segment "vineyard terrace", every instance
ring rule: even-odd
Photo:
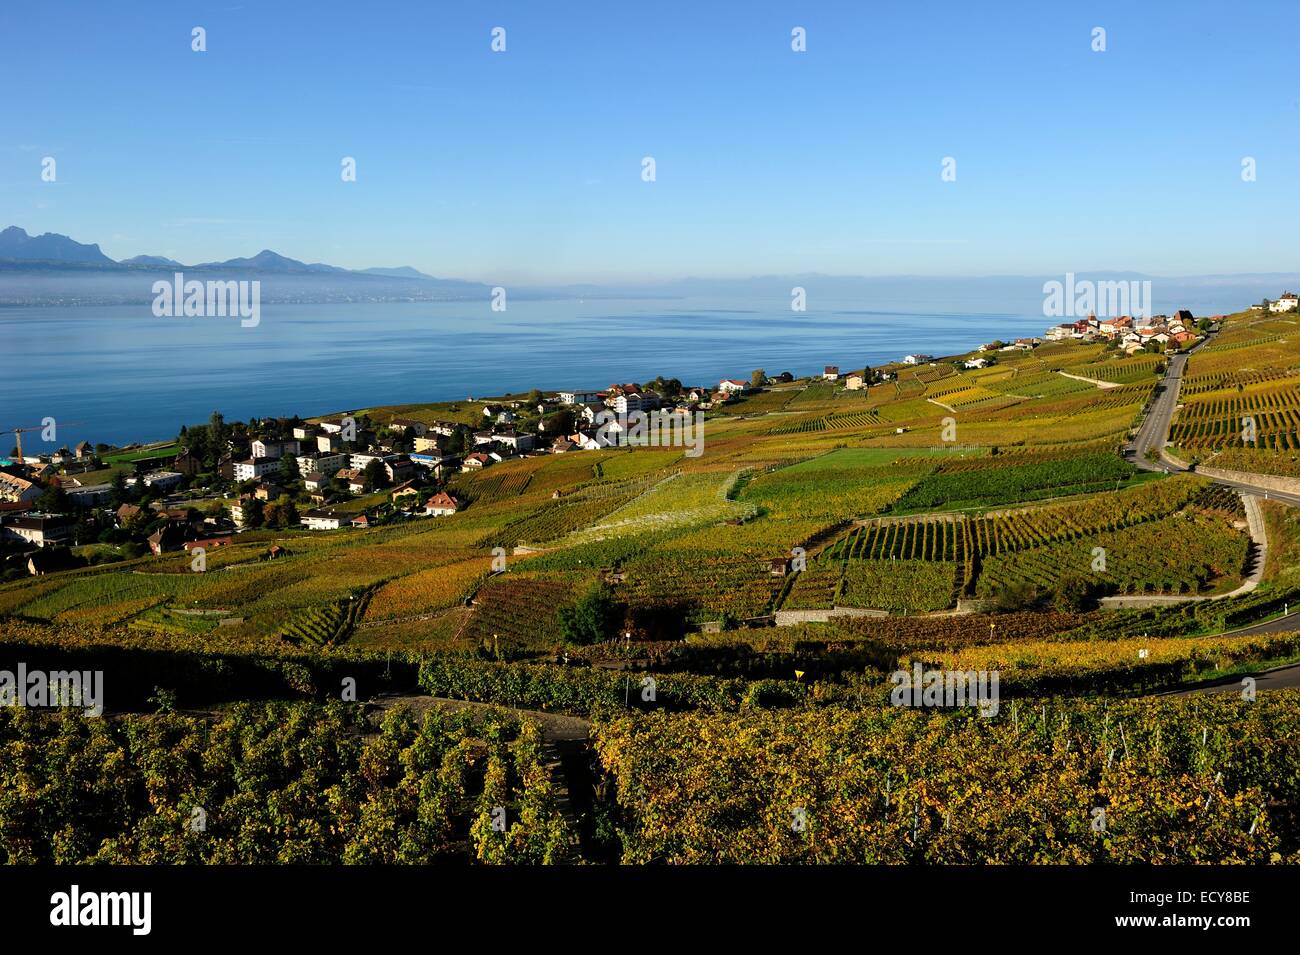
[[[84,706],[86,716],[100,716],[103,712],[103,671],[56,671],[28,670],[25,663],[19,662],[16,672],[0,669],[0,705],[33,707],[68,706]]]
[[[978,707],[981,716],[990,718],[997,715],[999,708],[999,671],[961,671],[923,670],[921,662],[914,662],[912,671],[898,670],[891,675],[891,682],[895,684],[891,694],[891,703],[896,706],[951,708],[958,706]]]

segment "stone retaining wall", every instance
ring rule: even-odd
[[[1281,476],[1221,469],[1212,467],[1199,466],[1194,473],[1213,478],[1252,485],[1283,493],[1300,494],[1300,478],[1294,478]]]
[[[857,608],[837,607],[829,610],[784,610],[775,612],[776,626],[790,626],[805,623],[825,623],[835,617],[887,617],[889,611]]]

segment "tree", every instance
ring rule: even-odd
[[[994,595],[993,600],[994,609],[1000,612],[1011,612],[1030,609],[1039,602],[1040,596],[1036,587],[1027,581],[1011,581],[1001,586]]]
[[[293,454],[283,456],[281,460],[281,475],[284,480],[290,482],[301,479],[301,474],[297,459]]]
[[[130,490],[127,486],[125,472],[121,470],[115,471],[111,480],[110,501],[113,506],[117,507],[130,501],[132,496]]]
[[[376,459],[367,463],[363,473],[363,484],[366,491],[370,492],[386,486],[388,482],[388,475],[383,463]]]
[[[295,505],[287,496],[283,496],[275,502],[265,506],[264,513],[264,520],[265,526],[276,528],[286,528],[294,526],[301,522]]]
[[[128,516],[123,523],[124,528],[133,534],[142,534],[147,530],[148,526],[153,520],[153,513],[145,508],[141,508],[135,513]]]
[[[46,513],[59,513],[65,511],[69,506],[69,501],[65,492],[57,485],[49,485],[36,500],[37,510]]]
[[[603,580],[591,587],[575,604],[560,609],[561,628],[564,640],[571,644],[586,645],[605,641],[615,637],[622,618],[622,611],[614,596],[612,588]]]
[[[537,429],[539,433],[558,434],[565,435],[573,433],[575,422],[574,413],[568,409],[561,409],[544,418],[539,419]]]
[[[666,398],[675,398],[681,395],[682,389],[682,385],[679,379],[675,378],[666,378],[659,376],[647,383],[647,388],[654,391],[662,396]]]
[[[224,417],[219,411],[214,411],[210,417],[208,429],[210,438],[215,451],[219,453],[225,449],[229,434],[229,430],[225,424]]]
[[[468,428],[458,426],[448,439],[446,446],[446,452],[449,454],[459,454],[467,450],[470,432]]]
[[[244,523],[250,528],[258,528],[263,526],[265,519],[265,511],[264,502],[257,498],[248,498],[243,503]]]
[[[751,386],[756,389],[761,387],[768,380],[764,369],[755,369],[751,374]]]
[[[1055,590],[1053,600],[1057,609],[1064,611],[1081,611],[1091,609],[1096,605],[1096,592],[1092,582],[1080,576],[1072,575],[1064,577],[1060,580]]]

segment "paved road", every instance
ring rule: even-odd
[[[1221,636],[1250,636],[1259,634],[1294,631],[1300,631],[1300,609],[1287,615],[1221,634]]]
[[[1179,472],[1189,470],[1185,466],[1164,454],[1173,417],[1177,407],[1182,377],[1190,355],[1210,343],[1216,334],[1212,332],[1186,352],[1171,356],[1157,394],[1136,436],[1125,448],[1125,455],[1139,468],[1150,471]],[[1255,484],[1215,478],[1216,483],[1271,500],[1276,500],[1300,507],[1300,495],[1283,493]],[[1146,457],[1150,451],[1156,451],[1160,459],[1154,463]]]
[[[1273,690],[1287,690],[1300,689],[1300,664],[1248,675],[1255,680],[1255,688],[1257,692]],[[1160,694],[1171,696],[1184,696],[1207,693],[1240,693],[1243,688],[1242,680],[1245,676],[1233,676],[1202,686]]]
[[[1140,427],[1138,434],[1126,450],[1138,467],[1153,471],[1169,471],[1170,465],[1148,461],[1147,455],[1150,450],[1161,451],[1165,445],[1176,407],[1182,377],[1190,352],[1177,354],[1171,357],[1164,377],[1158,386],[1158,392],[1145,419]]]

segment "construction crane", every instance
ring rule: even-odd
[[[16,445],[18,453],[19,463],[23,461],[22,441],[21,434],[28,432],[35,432],[44,430],[44,426],[37,426],[35,427],[18,427],[4,431],[0,431],[0,435],[11,434],[15,436]],[[64,422],[64,427],[82,424],[84,422]]]

